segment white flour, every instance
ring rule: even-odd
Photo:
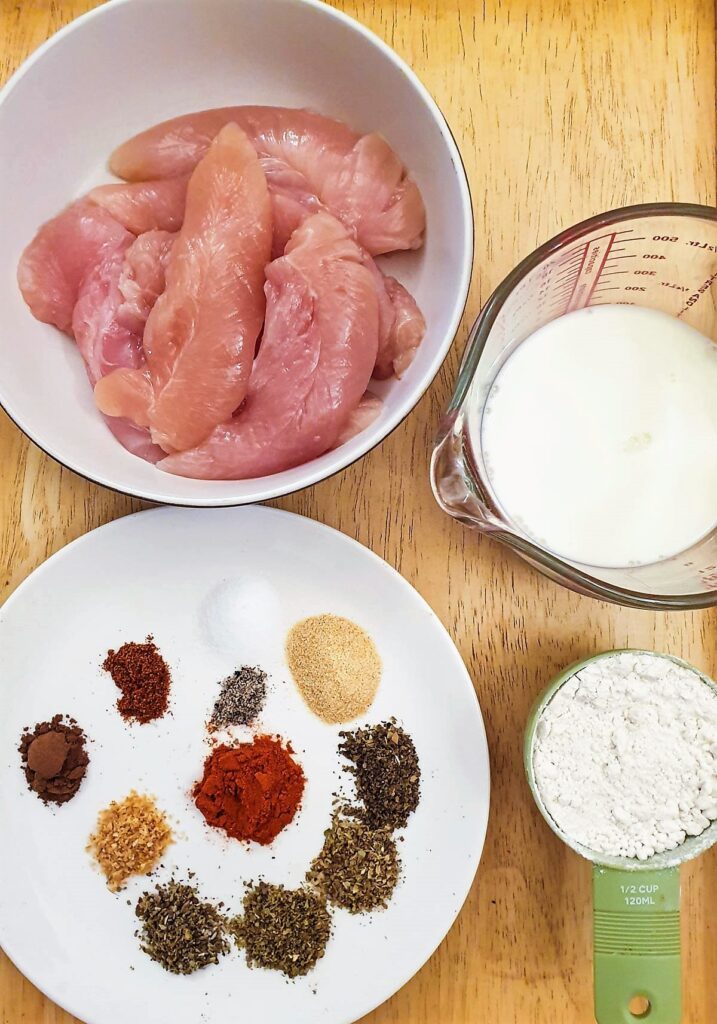
[[[717,694],[694,672],[662,657],[648,654],[618,654],[587,666],[560,688],[539,718],[532,751],[536,783],[547,811],[564,833],[596,853],[643,859],[678,846],[689,836],[699,835],[717,816]]]

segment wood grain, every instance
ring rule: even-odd
[[[485,716],[492,756],[493,790],[490,829],[478,878],[457,924],[427,966],[395,997],[365,1020],[375,1024],[586,1024],[592,1021],[588,866],[566,850],[540,821],[523,780],[520,739],[531,700],[553,673],[576,658],[616,645],[652,647],[685,657],[715,675],[717,613],[653,614],[614,608],[573,595],[546,581],[494,544],[470,533],[440,513],[431,496],[427,472],[431,438],[452,384],[469,324],[488,294],[517,260],[558,229],[593,213],[627,203],[667,198],[716,204],[715,11],[711,0],[339,0],[338,5],[384,37],[418,72],[447,116],[465,158],[474,200],[476,224],[476,272],[464,326],[442,373],[412,416],[377,450],[340,476],[277,504],[336,526],[381,554],[417,587],[448,627],[472,673]],[[138,503],[93,486],[45,458],[3,417],[0,423],[0,538],[5,596],[51,553],[87,530],[139,507]],[[711,851],[684,872],[685,1024],[704,1024],[716,1018],[712,1006],[717,968],[717,850]],[[0,73],[5,77],[49,34],[91,6],[94,0],[0,0]],[[3,1024],[68,1024],[72,1019],[48,1002],[3,959],[0,965],[0,1014]]]

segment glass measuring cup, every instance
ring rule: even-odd
[[[663,657],[694,672],[717,693],[717,684],[680,658],[638,650],[605,652],[572,665],[545,688],[533,707],[527,722],[524,744],[524,765],[531,792],[542,815],[555,834],[566,844],[593,864],[593,952],[595,1017],[598,1024],[635,1024],[642,1020],[655,1024],[679,1024],[681,1017],[680,905],[679,865],[699,855],[717,842],[717,820],[698,836],[689,838],[680,846],[642,861],[596,853],[570,838],[554,821],[544,804],[534,776],[533,747],[539,718],[560,687],[588,664],[623,653]]]
[[[561,558],[526,536],[501,510],[492,492],[479,430],[470,433],[468,408],[475,408],[474,422],[479,422],[491,387],[505,361],[526,337],[551,320],[583,307],[612,303],[645,306],[675,316],[717,342],[717,208],[664,202],[623,208],[591,218],[555,236],[520,263],[499,286],[483,308],[471,332],[454,393],[441,422],[431,464],[432,487],[438,503],[449,515],[505,543],[547,576],[579,592],[624,605],[643,608],[684,609],[704,607],[717,603],[717,528],[686,551],[657,563],[616,568],[588,566]]]

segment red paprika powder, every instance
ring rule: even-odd
[[[303,771],[294,759],[289,744],[285,747],[279,738],[262,735],[250,742],[231,747],[223,745],[217,747],[205,763],[203,777],[196,785],[194,791],[195,804],[210,825],[225,830],[228,835],[241,840],[251,840],[262,845],[269,844],[293,818],[301,800],[305,783]]]

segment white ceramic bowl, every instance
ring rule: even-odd
[[[98,483],[153,501],[199,506],[228,505],[256,501],[301,489],[345,468],[379,443],[412,409],[435,376],[454,338],[465,304],[472,266],[473,231],[470,196],[458,149],[439,109],[411,70],[385,44],[358,23],[317,0],[113,0],[72,23],[41,47],[19,70],[0,95],[0,404],[33,441],[64,465]],[[170,476],[126,452],[110,433],[96,410],[77,349],[55,329],[34,320],[23,302],[14,279],[19,255],[40,224],[93,185],[109,179],[105,164],[112,149],[125,138],[163,119],[195,109],[245,103],[306,106],[347,121],[355,130],[383,132],[404,161],[422,189],[428,216],[426,243],[420,252],[381,259],[412,290],[428,322],[426,337],[404,379],[385,382],[375,389],[385,399],[382,414],[372,426],[338,450],[287,472],[256,480],[218,482],[196,481]]]

